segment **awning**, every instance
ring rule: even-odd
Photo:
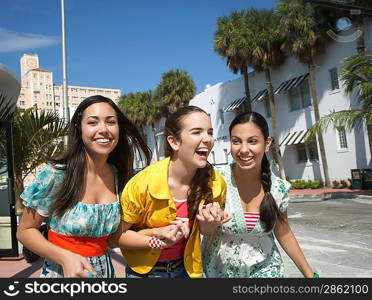
[[[308,130],[300,130],[302,131],[297,131],[288,133],[284,138],[280,144],[279,146],[286,146],[295,145],[300,143],[304,143],[304,138]]]
[[[244,96],[244,97],[237,99],[232,102],[226,106],[223,110],[224,112],[228,112],[233,110],[237,108],[246,100],[246,96]]]
[[[308,77],[309,73],[306,74],[292,79],[282,82],[279,86],[274,92],[274,94],[276,94],[289,90],[298,86]]]
[[[253,97],[251,102],[253,103],[253,102],[262,100],[268,92],[267,89],[264,89],[260,91]]]

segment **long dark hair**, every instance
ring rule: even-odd
[[[188,206],[188,216],[190,220],[194,219],[198,209],[201,200],[205,198],[206,203],[213,202],[213,197],[212,190],[208,184],[211,179],[213,172],[213,168],[211,164],[207,162],[207,165],[203,168],[199,168],[192,179],[189,193],[187,198]],[[194,106],[186,106],[180,108],[175,112],[170,115],[167,119],[165,123],[164,132],[164,148],[165,156],[169,156],[172,158],[174,155],[173,149],[172,149],[167,140],[167,136],[173,136],[178,140],[182,139],[180,135],[182,130],[182,120],[187,117],[187,115],[197,112],[203,113],[207,115],[205,111],[198,107]]]
[[[79,104],[70,122],[67,149],[61,158],[50,160],[56,169],[63,170],[65,175],[63,183],[57,193],[56,198],[50,209],[50,216],[62,214],[82,198],[86,174],[87,163],[85,146],[82,140],[82,134],[81,125],[83,113],[87,107],[97,103],[108,103],[115,111],[118,119],[119,133],[119,139],[116,146],[108,157],[107,162],[115,166],[118,172],[118,187],[120,192],[132,175],[133,171],[134,154],[137,150],[144,155],[148,166],[150,160],[150,151],[138,129],[122,112],[111,99],[98,95],[87,97]],[[60,163],[62,166],[55,166]]]
[[[283,214],[280,212],[272,195],[270,191],[271,189],[271,174],[270,163],[265,153],[262,160],[261,165],[261,183],[263,187],[265,193],[264,198],[260,206],[260,219],[264,222],[265,226],[265,231],[268,232],[272,230],[276,222],[276,221],[283,222],[284,218]],[[233,128],[238,124],[242,124],[250,122],[254,123],[258,127],[262,133],[266,142],[269,136],[269,130],[268,125],[266,120],[263,116],[256,112],[245,112],[236,116],[231,123],[229,127],[229,132],[230,136]]]

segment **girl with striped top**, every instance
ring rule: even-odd
[[[238,115],[232,122],[229,128],[231,147],[231,155],[236,163],[220,168],[216,168],[223,176],[227,185],[227,191],[225,203],[225,210],[232,218],[229,222],[222,224],[214,234],[204,237],[202,247],[204,272],[206,277],[240,277],[244,278],[265,277],[284,277],[283,262],[279,251],[275,242],[275,238],[305,277],[317,277],[309,265],[288,223],[287,212],[290,184],[271,173],[270,164],[265,153],[269,151],[272,139],[269,135],[267,122],[261,115],[255,112],[249,112]]]

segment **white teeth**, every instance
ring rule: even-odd
[[[200,150],[195,150],[199,152],[203,152],[207,153],[209,151],[206,149],[198,149]]]
[[[252,159],[253,158],[244,158],[240,157],[240,160],[244,161],[248,161]]]
[[[96,142],[101,143],[105,143],[109,142],[109,139],[97,139]]]

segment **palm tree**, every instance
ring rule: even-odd
[[[159,154],[156,136],[155,122],[160,116],[160,105],[153,92],[150,90],[145,92],[129,93],[120,97],[118,105],[125,115],[135,124],[140,127],[144,136],[144,126],[151,125],[153,137],[155,145],[155,159],[159,161]]]
[[[341,80],[344,84],[345,94],[349,96],[355,91],[357,91],[358,97],[362,104],[362,109],[358,110],[344,110],[331,113],[323,117],[313,125],[306,137],[308,140],[318,132],[325,132],[332,124],[334,129],[343,128],[346,130],[350,131],[354,128],[358,128],[364,125],[367,129],[369,142],[370,154],[372,158],[372,55],[369,55],[364,52],[346,58],[343,66],[341,70]]]
[[[130,119],[133,123],[141,128],[143,134],[143,123],[144,125],[146,119],[146,115],[143,107],[142,98],[140,94],[141,93],[127,93],[129,94],[121,95],[118,102],[119,109],[120,108],[126,117]]]
[[[309,10],[309,6],[305,4],[303,0],[281,0],[278,4],[278,11],[280,15],[281,31],[286,40],[283,44],[283,49],[288,51],[299,59],[299,61],[307,65],[309,69],[309,81],[312,99],[312,103],[314,111],[315,121],[319,121],[320,117],[318,102],[317,90],[315,78],[315,57],[324,51],[324,45],[327,38],[326,30],[327,32],[326,24],[319,24],[314,17],[314,14]],[[327,160],[325,150],[323,137],[321,133],[317,134],[325,181],[325,186],[331,186]]]
[[[271,77],[271,70],[284,62],[285,56],[281,49],[282,39],[280,34],[279,19],[278,15],[269,10],[260,10],[250,9],[246,14],[246,22],[250,28],[248,38],[250,42],[251,55],[251,64],[256,71],[264,71],[265,75],[271,114],[272,128],[274,139],[274,148],[279,168],[281,178],[286,179],[283,161],[280,153],[279,142],[279,135],[278,131],[274,95]]]
[[[155,93],[150,90],[145,92],[141,93],[142,101],[145,107],[145,112],[144,110],[146,117],[145,124],[147,125],[151,125],[152,131],[155,147],[155,157],[158,162],[159,159],[159,150],[157,138],[157,134],[155,126],[155,122],[160,118],[161,118],[161,109],[159,101],[160,100],[155,97]]]
[[[248,68],[250,65],[250,54],[249,41],[247,31],[251,28],[246,24],[245,11],[233,11],[230,16],[218,18],[217,23],[217,28],[214,39],[214,50],[222,59],[226,58],[228,68],[236,75],[239,71],[244,77],[244,85],[246,100],[244,103],[244,111],[252,111],[251,104],[251,99],[249,87],[248,74]]]
[[[68,134],[68,124],[54,112],[47,112],[44,110],[39,110],[35,107],[22,111],[16,107],[12,120],[13,128],[14,167],[16,185],[16,198],[19,202],[19,195],[24,190],[24,179],[40,165],[48,161],[48,159],[59,156],[64,150],[62,138]]]
[[[161,81],[157,87],[155,93],[157,99],[159,99],[161,111],[163,116],[167,117],[171,113],[175,111],[181,106],[188,105],[189,101],[195,96],[195,92],[196,88],[194,82],[187,72],[179,69],[174,69],[176,70],[171,70],[162,74]]]

